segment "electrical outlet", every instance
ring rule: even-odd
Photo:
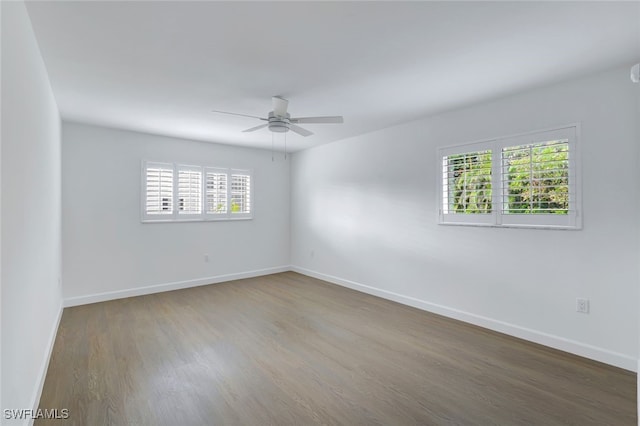
[[[209,254],[204,254],[204,262],[207,263],[208,263],[210,259]]]
[[[589,312],[589,300],[587,299],[581,298],[577,298],[576,301],[576,311],[580,313],[583,313],[588,314]]]

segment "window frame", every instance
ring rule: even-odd
[[[252,191],[253,183],[253,179],[252,175],[249,170],[237,169],[229,169],[227,180],[227,209],[231,220],[239,219],[243,219],[250,218],[252,214],[253,210],[253,189]],[[232,195],[233,175],[247,176],[249,180],[249,190],[247,195],[249,208],[249,212],[232,212]]]
[[[175,215],[182,220],[195,220],[202,219],[203,211],[203,178],[202,167],[184,164],[174,164],[174,197]],[[182,211],[180,207],[182,202],[180,195],[180,174],[182,171],[189,172],[195,172],[200,174],[199,206],[200,205],[199,213],[193,213],[187,210]]]
[[[438,224],[445,225],[456,225],[502,227],[552,229],[575,230],[582,229],[581,161],[579,148],[580,128],[579,122],[572,124],[484,140],[452,146],[442,147],[437,150],[438,172]],[[503,149],[511,147],[541,143],[553,140],[564,140],[568,140],[569,163],[568,174],[569,212],[565,215],[538,213],[530,214],[503,213],[504,180],[503,173]],[[444,207],[444,194],[445,188],[443,162],[445,157],[455,155],[473,153],[486,150],[491,150],[491,170],[492,208],[490,214],[474,213],[446,213]]]
[[[141,186],[142,190],[141,195],[141,206],[142,220],[143,222],[150,221],[156,222],[167,221],[171,221],[175,214],[175,209],[176,211],[174,192],[175,194],[175,168],[173,163],[150,161],[144,161],[143,164],[141,176]],[[147,186],[147,170],[150,168],[160,168],[172,171],[171,205],[171,212],[163,214],[159,213],[154,214],[147,212],[148,184]]]
[[[495,152],[491,141],[484,141],[475,143],[453,146],[439,149],[439,181],[439,217],[440,223],[445,224],[471,225],[478,226],[489,226],[496,222],[495,195],[495,189],[493,181],[495,174],[494,166]],[[481,152],[483,151],[489,151],[492,165],[492,175],[491,179],[492,189],[492,208],[491,213],[475,213],[471,214],[449,213],[445,212],[444,205],[444,173],[443,169],[444,163],[444,157]]]
[[[195,165],[146,160],[142,160],[141,171],[141,223],[195,222],[251,220],[255,211],[253,174],[251,169],[225,168],[206,165]],[[171,169],[173,174],[172,205],[173,211],[169,214],[148,214],[147,209],[147,170],[151,167],[162,167],[166,169]],[[195,171],[200,173],[200,213],[181,214],[179,208],[179,172],[182,170]],[[222,213],[207,213],[207,172],[211,172],[226,175],[226,211]],[[248,176],[250,183],[249,190],[250,208],[249,212],[231,214],[230,207],[231,195],[230,184],[232,174],[240,174]]]
[[[230,176],[228,168],[211,167],[203,167],[204,196],[203,203],[203,211],[204,215],[207,220],[227,220],[229,213],[229,176]],[[207,210],[208,201],[207,194],[207,173],[221,174],[225,174],[225,194],[224,198],[225,202],[225,208],[224,212],[218,213],[212,213]]]

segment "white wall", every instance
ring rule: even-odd
[[[38,402],[51,349],[61,311],[61,289],[59,283],[61,258],[60,117],[24,4],[20,2],[2,2],[2,82],[1,207],[2,353],[2,408],[19,409],[33,408]],[[8,420],[9,425],[21,423]]]
[[[637,140],[640,144],[640,83],[634,83],[636,96],[636,132]],[[640,392],[637,392],[638,410],[637,409],[638,417],[638,425],[640,426]],[[638,283],[640,287],[640,254],[639,252],[638,263]],[[637,376],[637,389],[640,389],[640,373]],[[639,349],[638,368],[636,371],[640,372],[640,347]],[[640,341],[640,321],[638,327],[639,343]],[[640,166],[640,149],[638,152],[638,163]],[[640,186],[637,186],[637,190],[640,194]],[[638,306],[640,306],[640,297],[638,300]],[[640,241],[640,233],[638,237]]]
[[[289,269],[289,162],[279,153],[273,162],[269,151],[198,142],[65,122],[63,126],[62,149],[63,266],[64,296],[66,304],[70,305],[203,284],[246,276],[264,274]],[[190,223],[141,223],[141,160],[252,169],[254,219],[244,221],[198,222]],[[204,254],[209,254],[210,262],[204,262]]]
[[[2,119],[1,121],[2,113],[2,103],[0,100],[0,410],[4,407],[2,397],[2,345],[2,305],[1,301],[2,289],[2,237],[2,228],[1,224],[2,220],[2,198],[1,194],[2,182],[1,176],[2,166]],[[2,91],[2,55],[0,54],[0,96]],[[1,41],[2,23],[2,8],[0,4],[0,39]],[[2,49],[0,45],[0,53]]]
[[[0,410],[4,407],[2,397],[2,344],[2,305],[1,301],[2,289],[2,232],[2,197],[1,195],[2,181],[1,177],[2,165],[2,103],[0,99]],[[2,92],[2,55],[0,54],[0,96]],[[2,8],[0,3],[0,41],[2,38],[1,34],[2,32]],[[1,54],[2,48],[0,45],[0,52]]]
[[[638,186],[639,182],[636,93],[629,80],[628,66],[598,75],[443,114],[294,154],[291,173],[292,233],[292,264],[299,271],[426,309],[627,368],[635,371],[638,348]],[[437,226],[438,147],[547,128],[576,122],[581,122],[583,166],[583,231],[570,231]],[[576,297],[585,297],[591,300],[591,313],[587,315],[575,312]]]

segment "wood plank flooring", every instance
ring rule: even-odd
[[[64,309],[39,407],[69,409],[68,420],[36,420],[35,425],[311,425],[315,424],[338,425],[636,425],[636,377],[633,373],[296,274],[287,273]]]

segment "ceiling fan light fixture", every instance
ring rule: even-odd
[[[269,123],[268,128],[270,131],[280,133],[288,132],[289,130],[289,125],[283,122],[271,122],[273,123]]]
[[[288,132],[290,129],[290,114],[286,113],[282,116],[279,116],[273,111],[268,114],[268,129],[273,132],[282,133]]]
[[[242,131],[246,133],[253,132],[265,128],[272,132],[281,133],[285,133],[290,130],[299,135],[305,137],[313,135],[314,133],[296,124],[303,123],[328,124],[340,124],[344,122],[343,117],[339,116],[305,117],[297,117],[291,118],[291,116],[287,111],[289,101],[277,95],[272,98],[273,111],[269,112],[267,118],[260,117],[237,113],[224,111],[214,110],[211,112],[255,118],[264,121],[268,122]]]

